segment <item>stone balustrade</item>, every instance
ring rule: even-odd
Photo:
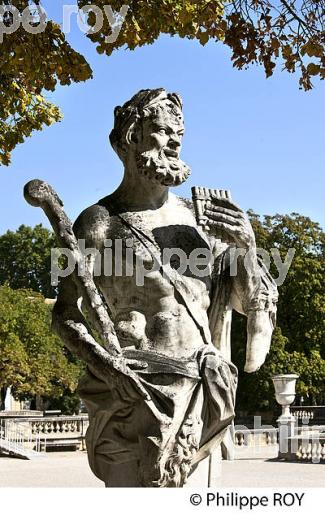
[[[31,428],[33,434],[39,433],[45,435],[56,435],[60,434],[67,435],[75,435],[76,433],[83,434],[85,433],[84,428],[87,424],[88,427],[88,418],[86,419],[78,417],[53,417],[49,418],[45,418],[29,420]]]
[[[322,439],[311,439],[307,441],[306,439],[298,439],[298,448],[295,454],[296,459],[302,462],[312,462],[314,463],[325,462],[325,437]]]
[[[311,420],[315,419],[314,418],[314,411],[302,410],[298,410],[293,412],[292,416],[293,415],[295,419],[302,420],[306,419]]]
[[[325,425],[325,406],[291,406],[291,412],[295,419],[305,424],[314,425]]]
[[[40,438],[40,441],[43,446],[66,446],[75,444],[77,446],[81,449],[85,449],[85,445],[84,441],[86,432],[89,424],[89,420],[87,415],[83,416],[34,417],[23,418],[23,417],[11,419],[11,422],[25,427],[29,429],[32,436]]]
[[[289,438],[291,449],[291,455],[289,452],[287,459],[290,460],[297,460],[302,462],[325,463],[325,434],[324,432],[325,426],[314,427],[310,430],[306,430],[305,428],[299,429],[295,435]]]
[[[79,416],[30,417],[10,418],[11,429],[14,425],[30,432],[31,442],[36,439],[41,446],[65,446],[74,444],[80,449],[85,449],[85,436],[89,423],[88,415],[81,415]],[[290,453],[288,453],[288,460],[298,460],[304,462],[312,462],[316,463],[325,461],[325,435],[324,430],[325,426],[314,426],[310,429],[306,427],[295,427],[295,436],[290,438]],[[252,429],[242,426],[235,427],[234,442],[236,448],[248,446],[274,446],[279,443],[279,429],[274,427],[269,427]],[[302,417],[302,411],[299,411],[299,418]],[[7,420],[2,418],[4,425]]]
[[[279,432],[277,428],[272,428],[252,429],[244,428],[240,429],[235,427],[235,447],[248,446],[265,446],[274,445],[278,443],[278,434]]]

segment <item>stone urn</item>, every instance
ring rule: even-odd
[[[290,406],[294,401],[296,394],[296,382],[299,376],[294,374],[282,374],[280,375],[276,375],[272,377],[273,382],[275,389],[275,394],[277,402],[282,406],[282,414],[281,418],[291,418]]]

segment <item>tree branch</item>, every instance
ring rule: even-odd
[[[309,30],[308,24],[303,20],[291,6],[286,0],[280,0],[280,1],[286,8],[294,18],[308,30]]]

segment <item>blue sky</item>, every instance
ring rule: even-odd
[[[229,51],[221,44],[212,42],[203,47],[196,42],[163,36],[155,44],[132,51],[118,51],[108,58],[97,54],[94,46],[78,29],[75,18],[72,18],[72,33],[67,37],[78,50],[85,54],[94,71],[94,80],[64,88],[50,94],[50,99],[60,106],[65,116],[63,122],[36,134],[13,152],[12,164],[9,168],[1,167],[0,218],[0,233],[10,229],[16,229],[21,224],[34,225],[40,222],[48,225],[41,211],[26,205],[22,195],[23,185],[32,178],[41,178],[51,183],[64,201],[67,213],[74,220],[81,210],[115,189],[122,178],[122,166],[108,143],[108,134],[112,127],[114,106],[126,102],[139,88],[164,87],[183,96],[186,130],[181,158],[193,167],[191,179],[175,192],[189,197],[191,185],[230,189],[234,199],[245,209],[252,208],[260,214],[299,212],[325,225],[324,194],[325,185],[324,174],[325,155],[324,136],[325,105],[323,83],[318,83],[313,91],[307,93],[299,90],[296,77],[279,70],[267,81],[261,67],[253,67],[243,72],[232,68]],[[49,15],[61,21],[63,0],[54,3],[46,0],[43,4]]]

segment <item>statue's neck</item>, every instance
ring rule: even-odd
[[[119,208],[123,208],[124,211],[142,211],[150,209],[159,209],[168,199],[169,188],[155,183],[140,174],[136,173],[129,174],[126,170],[124,177],[120,185],[112,195],[113,200]]]

